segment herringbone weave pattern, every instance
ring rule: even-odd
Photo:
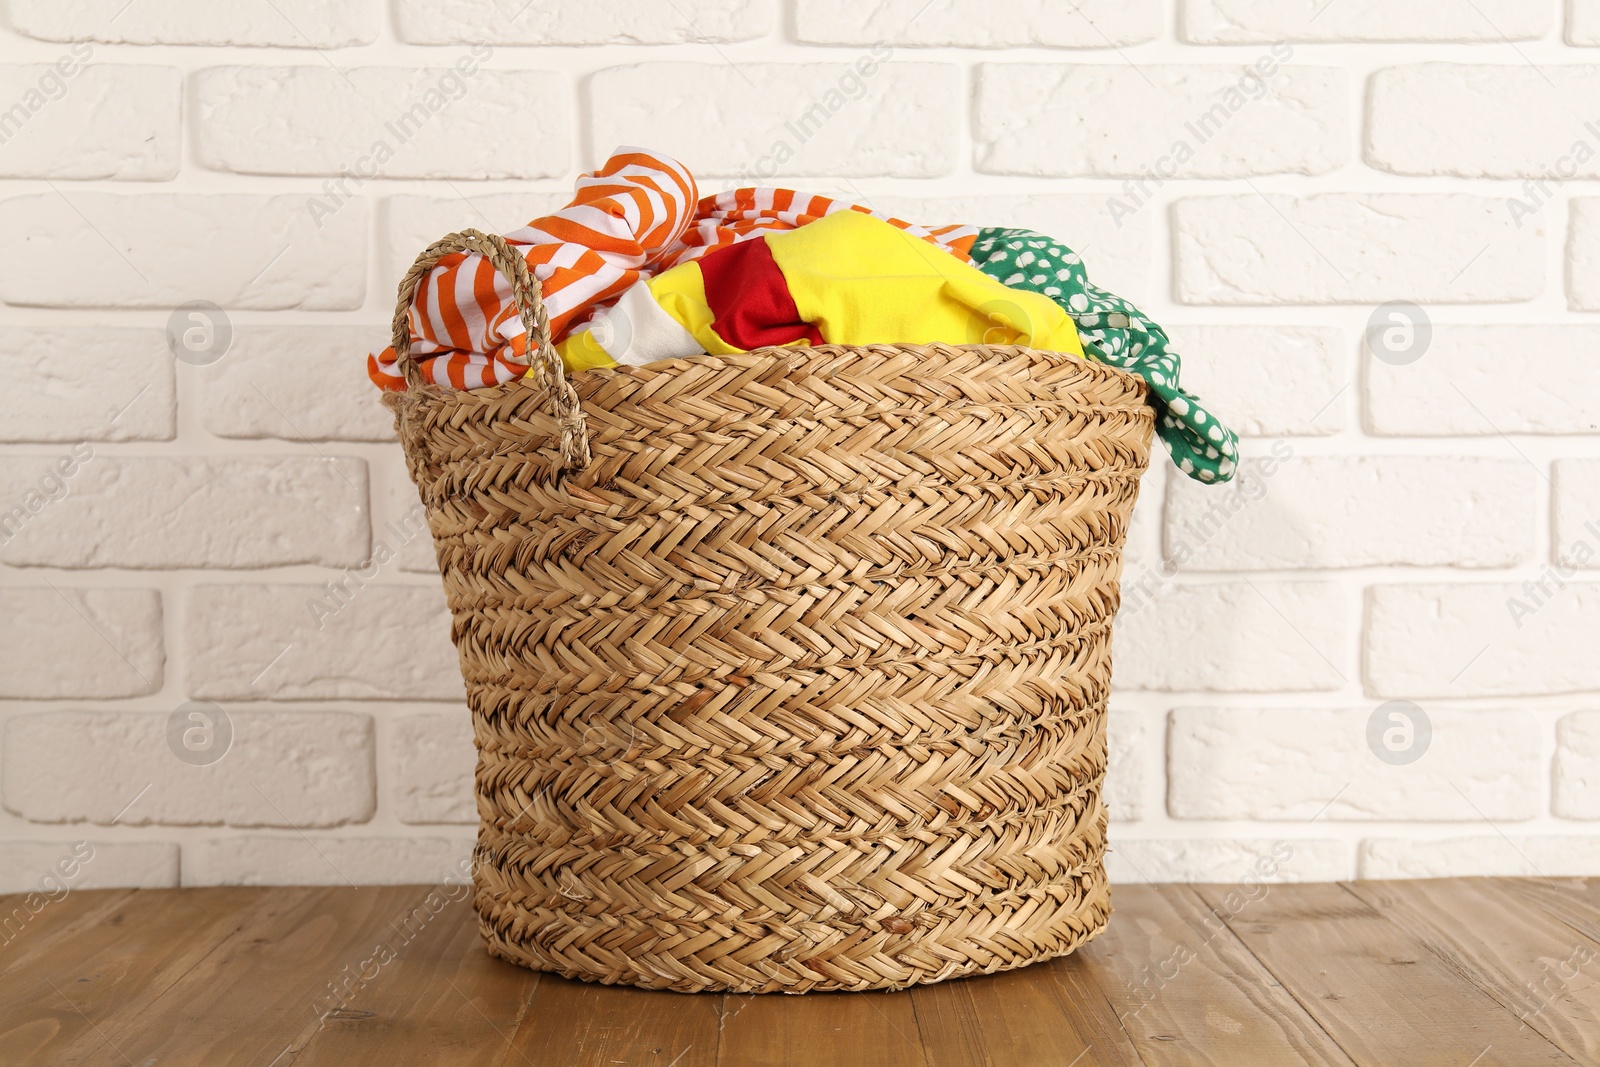
[[[417,383],[388,399],[433,531],[476,730],[480,814],[476,900],[491,953],[573,978],[682,990],[790,991],[887,988],[1005,969],[1069,952],[1104,927],[1110,904],[1104,869],[1105,706],[1120,554],[1153,426],[1141,381],[1106,366],[1022,347],[930,344],[780,348],[594,372],[455,393]],[[528,320],[538,323],[536,283],[522,278]]]

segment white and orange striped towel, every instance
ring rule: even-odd
[[[525,259],[541,285],[555,344],[640,279],[700,257],[716,249],[770,232],[792,229],[838,211],[853,210],[877,217],[931,242],[966,261],[978,229],[963,224],[924,228],[851,203],[783,189],[741,188],[700,199],[693,177],[676,159],[635,148],[620,147],[597,172],[580,176],[572,204],[504,236],[515,247],[526,248]],[[513,305],[509,284],[481,254],[459,253],[444,257],[417,286],[409,314],[413,356],[425,379],[445,388],[472,389],[501,384],[525,375],[529,369],[526,332]],[[368,356],[368,376],[383,390],[407,388],[392,347]]]

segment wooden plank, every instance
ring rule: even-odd
[[[1519,906],[1538,908],[1594,941],[1600,942],[1600,878],[1500,878],[1492,881],[1503,892],[1519,901]]]
[[[797,995],[769,994],[726,997],[721,1022],[720,1064],[726,1067],[792,1067],[795,1063],[851,1067],[927,1067],[911,992],[834,992]]]
[[[1435,1064],[1518,1067],[1576,1064],[1573,1059],[1460,976],[1419,941],[1340,885],[1319,883],[1285,887],[1238,916],[1229,916],[1221,898],[1228,887],[1201,886],[1191,889],[1223,918],[1243,943],[1357,1063],[1365,1067]]]
[[[618,1062],[634,1067],[710,1067],[717,1062],[719,994],[684,994],[584,983],[546,974],[541,977],[504,1061],[507,1067],[614,1067]]]
[[[243,925],[142,1012],[117,1018],[105,1035],[124,1061],[141,1065],[151,1060],[163,1067],[284,1067],[319,1026],[326,985],[349,967],[359,969],[372,959],[378,944],[390,934],[389,923],[406,914],[425,886],[350,888],[278,888],[257,890],[264,899]]]
[[[8,999],[0,1016],[0,1044],[21,1063],[80,1063],[105,1046],[121,1020],[135,1017],[242,925],[261,897],[259,890],[243,889],[141,891],[124,897],[114,909],[95,912],[92,919],[60,932],[50,940],[48,952],[6,969],[6,985],[19,995]]]
[[[1103,991],[1074,956],[997,974],[960,979],[911,990],[929,1067],[1007,1067],[1040,1064],[1065,1067],[1070,1064],[1133,1067],[1140,1062]]]
[[[8,972],[41,955],[47,955],[55,938],[77,929],[93,925],[100,916],[117,908],[138,891],[131,889],[108,889],[104,890],[75,890],[52,902],[40,896],[30,902],[28,898],[34,894],[13,894],[0,897],[0,971]]]
[[[1516,894],[1488,879],[1462,879],[1352,883],[1347,888],[1413,935],[1475,986],[1494,998],[1519,1019],[1579,1060],[1600,1061],[1600,989],[1591,976],[1600,969],[1600,944],[1541,909],[1526,907]],[[1586,966],[1591,977],[1580,980]]]
[[[541,978],[538,973],[489,957],[479,934],[477,916],[463,887],[419,888],[412,912],[391,924],[388,941],[395,958],[381,967],[377,978],[367,983],[342,979],[323,991],[324,1020],[294,1062],[295,1067],[391,1067],[399,1063],[448,1064],[452,1067],[486,1067],[519,1060],[512,1052],[512,1038]]]
[[[693,996],[587,985],[534,974],[486,957],[465,902],[427,908],[429,888],[77,891],[32,915],[0,949],[0,1062],[318,1066],[417,1063],[571,1067],[826,1064],[846,1067],[1195,1064],[1526,1065],[1600,1061],[1600,880],[1499,880],[1280,886],[1240,909],[1225,900],[1229,887],[1124,887],[1110,929],[1072,957],[1000,975],[961,980],[901,993]]]
[[[1351,1060],[1209,908],[1182,887],[1129,885],[1115,888],[1116,909],[1106,931],[1077,954],[1085,970],[1107,996],[1147,1067],[1185,1066],[1232,1067],[1243,1064],[1351,1066]],[[1244,915],[1266,895],[1294,888],[1261,884],[1237,887],[1228,909]]]

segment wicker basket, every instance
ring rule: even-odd
[[[475,727],[479,815],[474,898],[490,953],[519,964],[584,980],[675,990],[787,991],[895,988],[1017,967],[1070,952],[1102,929],[1109,915],[1103,798],[1110,625],[1119,600],[1120,554],[1154,424],[1140,379],[1077,357],[1014,346],[912,344],[786,347],[563,376],[534,278],[503,239],[469,230],[432,244],[401,282],[393,339],[410,389],[386,395],[434,536]],[[408,355],[407,311],[415,284],[443,254],[480,251],[511,280],[529,337],[538,340],[539,381],[449,392],[425,383]]]

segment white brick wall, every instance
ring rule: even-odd
[[[676,156],[696,163],[690,169],[707,179],[731,175],[816,174],[934,178],[955,171],[963,68],[895,56],[889,47],[877,47],[849,63],[778,63],[702,64],[646,62],[599,71],[592,79],[586,126],[600,154],[617,144],[681,146]],[[720,187],[706,180],[707,191]]]
[[[372,43],[377,37],[380,10],[369,0],[169,0],[132,10],[125,0],[12,0],[10,11],[13,27],[24,35],[50,41],[96,41],[147,44],[269,46],[297,48],[333,48]]]
[[[1404,175],[1450,174],[1477,177],[1539,177],[1560,162],[1561,178],[1595,177],[1600,171],[1593,153],[1574,150],[1575,142],[1600,138],[1600,128],[1586,111],[1600,86],[1600,66],[1531,67],[1524,64],[1496,66],[1477,64],[1431,63],[1389,68],[1375,74],[1370,87],[1372,121],[1368,129],[1367,158],[1372,165]]]
[[[1456,194],[1318,192],[1307,195],[1276,193],[1181,198],[1174,206],[1175,295],[1183,303],[1201,305],[1338,304],[1372,305],[1392,300],[1445,303],[1523,302],[1535,299],[1545,290],[1543,240],[1532,225],[1519,230],[1503,199]]]
[[[845,196],[917,221],[1034,226],[1080,249],[1094,278],[1168,326],[1192,387],[1245,436],[1246,471],[1232,487],[1208,490],[1152,469],[1130,534],[1111,726],[1112,873],[1120,880],[1300,880],[1464,874],[1600,874],[1600,127],[1600,0],[1342,0],[1321,6],[1264,0],[874,0],[684,0],[652,6],[613,0],[11,0],[0,40],[0,563],[0,892],[31,889],[83,849],[70,886],[437,881],[460,868],[476,818],[471,735],[442,595],[387,413],[365,381],[360,353],[386,336],[396,280],[424,244],[462,225],[503,232],[565,201],[575,176],[624,142],[676,153],[711,192],[760,181]],[[217,702],[233,728],[219,762],[185,762],[168,729],[185,702]],[[1362,342],[1392,300],[1419,303],[1428,319],[1402,353]],[[226,309],[212,348],[174,358],[166,332],[190,329],[197,300]],[[1420,758],[1405,763],[1383,744],[1403,700],[1427,717]]]
[[[846,0],[794,0],[794,13],[797,41],[809,44],[867,45],[880,41],[897,45],[940,45],[991,49],[1020,46],[1104,49],[1154,40],[1163,26],[1159,0],[1083,0],[1065,8],[1048,0],[1013,0],[1000,6],[984,0],[880,0],[868,7]]]
[[[366,715],[323,712],[238,712],[231,715],[231,745],[219,759],[203,766],[179,762],[176,774],[168,714],[140,712],[52,712],[17,715],[8,721],[4,740],[5,808],[35,822],[87,821],[104,825],[168,824],[296,827],[337,825],[370,819],[374,804],[372,723]],[[71,790],[52,787],[63,780],[75,783]]]
[[[331,176],[352,172],[360,177],[461,179],[538,178],[564,174],[570,163],[567,85],[558,75],[545,71],[482,70],[474,54],[464,54],[454,63],[435,68],[360,68],[342,72],[322,66],[284,67],[227,66],[203,70],[196,75],[200,162],[211,169],[244,173]],[[532,100],[545,106],[529,109]]]
[[[314,192],[268,196],[221,193],[149,193],[130,195],[74,190],[0,199],[0,244],[27,252],[0,262],[0,299],[9,305],[72,308],[143,308],[167,311],[190,300],[207,300],[231,309],[277,309],[336,310],[360,308],[365,292],[367,204],[350,201],[326,216],[314,217],[306,207]]]
[[[21,99],[52,79],[63,84],[62,95],[53,103],[49,121],[30,122],[19,129],[0,156],[0,176],[16,178],[167,180],[176,176],[179,164],[179,104],[182,77],[176,67],[92,63],[79,67],[62,83],[62,72],[53,64],[0,65],[0,100]]]
[[[1537,475],[1519,460],[1398,456],[1299,456],[1255,469],[1251,458],[1233,488],[1218,492],[1169,469],[1165,537],[1169,556],[1181,544],[1191,548],[1184,566],[1195,571],[1239,571],[1403,565],[1456,566],[1478,568],[1509,567],[1525,561],[1533,555]]]
[[[490,44],[535,45],[659,44],[694,41],[715,42],[749,41],[767,34],[774,24],[774,0],[688,0],[660,5],[641,5],[629,0],[590,0],[582,4],[529,2],[521,0],[400,0],[397,6],[398,34],[406,42],[428,45],[481,42]]]
[[[1551,32],[1551,7],[1519,0],[1473,0],[1472,4],[1435,0],[1353,0],[1332,5],[1285,4],[1277,0],[1179,0],[1183,39],[1197,44],[1264,43],[1282,40],[1313,42],[1381,42],[1400,41],[1481,43],[1536,39]]]
[[[997,174],[1132,177],[1151,172],[1198,178],[1283,173],[1318,174],[1335,169],[1348,155],[1347,88],[1345,72],[1334,68],[1283,67],[1268,59],[1271,69],[1264,82],[1252,68],[1227,65],[1147,66],[989,63],[978,68],[976,165],[980,171]],[[1187,144],[1190,154],[1173,150],[1177,143]]]

